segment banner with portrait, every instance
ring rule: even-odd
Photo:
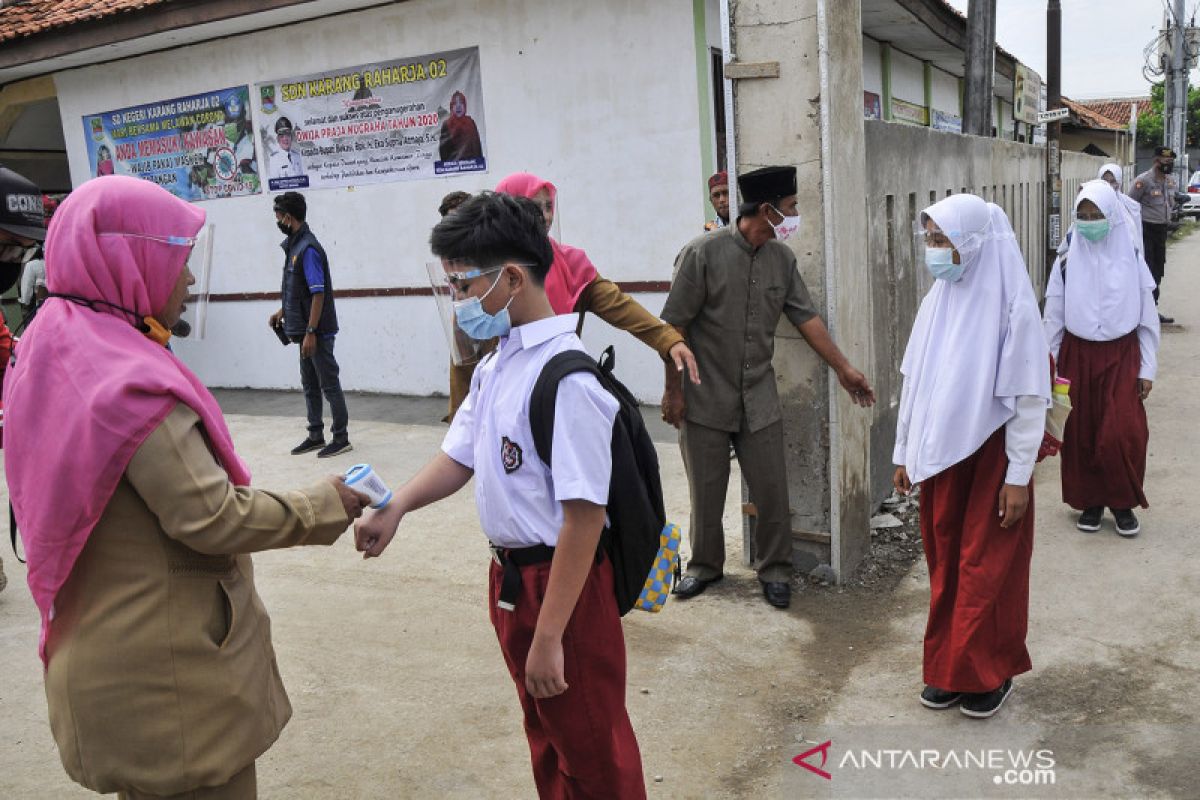
[[[248,85],[244,85],[82,117],[91,176],[118,174],[134,176],[155,182],[182,199],[191,201],[256,194],[261,191]]]
[[[269,191],[312,188],[327,188],[427,178],[486,170],[486,142],[479,51],[475,47],[399,59],[257,84],[258,122],[264,150]]]

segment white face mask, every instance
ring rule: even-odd
[[[792,216],[785,215],[772,205],[771,208],[783,219],[779,224],[772,223],[776,239],[780,241],[786,240],[799,230],[801,222],[801,218],[799,214]]]

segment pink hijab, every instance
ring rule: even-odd
[[[236,453],[217,402],[197,377],[168,350],[137,331],[130,316],[98,304],[97,311],[53,296],[47,300],[19,344],[14,365],[7,371],[3,397],[5,413],[4,460],[10,495],[28,559],[28,583],[43,620],[39,653],[46,662],[45,645],[55,600],[136,450],[179,402],[199,415],[215,456],[235,484],[248,485],[251,475]],[[204,223],[205,213],[146,180],[112,175],[88,181],[70,195],[56,212],[46,243],[48,291],[109,302],[147,316],[165,305],[183,268],[190,248],[157,240],[166,237],[193,237]]]
[[[554,252],[554,260],[545,282],[547,296],[556,314],[567,314],[573,312],[580,296],[585,288],[596,279],[598,272],[583,250],[559,243],[551,237],[550,241]],[[556,197],[557,191],[553,184],[530,173],[515,173],[503,179],[496,187],[497,192],[529,198],[533,198],[544,187],[553,201]]]

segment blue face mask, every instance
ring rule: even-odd
[[[1092,242],[1097,242],[1105,238],[1110,233],[1110,222],[1106,219],[1099,220],[1077,220],[1075,226],[1078,232],[1088,240]]]
[[[482,299],[487,297],[500,281],[499,276],[496,281],[482,297],[472,297],[454,303],[455,316],[458,326],[466,335],[475,340],[482,341],[497,337],[508,336],[512,327],[508,307],[511,302],[494,315],[489,314],[482,308]]]
[[[961,278],[965,269],[965,264],[953,264],[953,248],[933,248],[927,247],[925,251],[925,258],[927,267],[935,279],[945,280],[949,282],[956,282]]]

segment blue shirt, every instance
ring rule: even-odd
[[[314,248],[308,248],[304,253],[303,268],[309,292],[314,294],[325,292],[324,277],[324,266],[318,253]]]

